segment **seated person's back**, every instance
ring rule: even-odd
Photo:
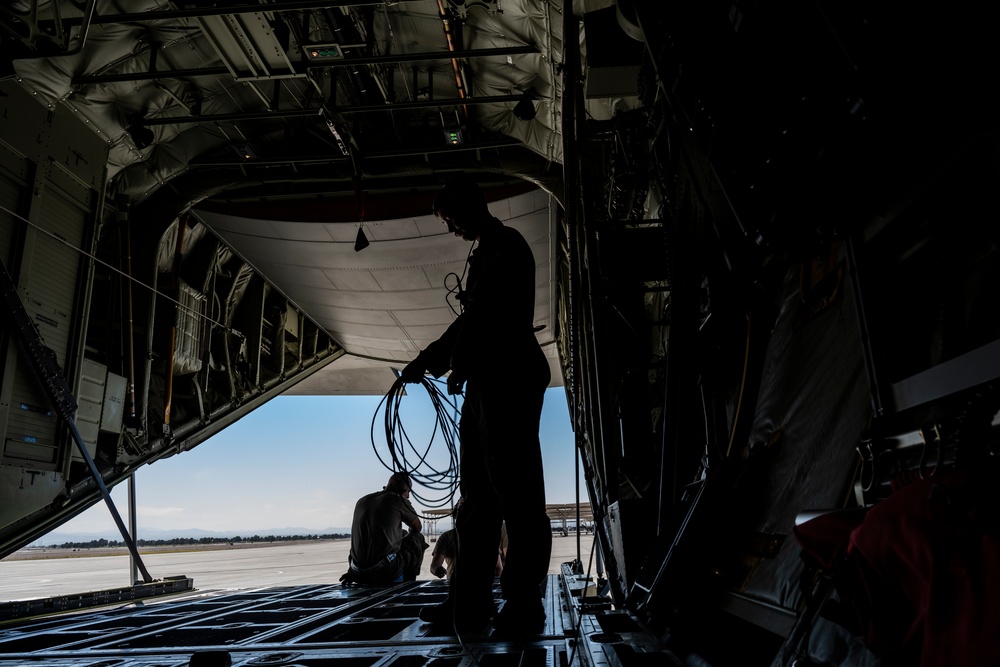
[[[408,498],[412,484],[407,473],[397,472],[392,475],[383,490],[363,496],[356,504],[353,520],[349,560],[350,570],[341,580],[346,583],[384,584],[402,580],[413,581],[419,572],[426,544],[420,532],[422,528],[420,520]],[[403,533],[402,524],[406,524],[410,529],[409,533]]]

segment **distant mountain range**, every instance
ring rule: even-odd
[[[139,527],[137,539],[150,540],[167,540],[183,538],[192,538],[197,539],[205,537],[230,538],[238,536],[244,538],[256,535],[261,537],[276,536],[341,534],[350,533],[350,528],[338,527],[320,529],[295,527],[234,531],[213,531],[193,528],[188,529],[164,530]],[[71,533],[51,532],[33,542],[28,546],[45,546],[70,542],[86,542],[102,539],[121,541],[121,536],[117,531],[106,531]]]

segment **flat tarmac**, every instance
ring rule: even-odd
[[[140,549],[140,557],[153,580],[181,575],[193,578],[197,590],[218,590],[336,583],[346,570],[350,540],[340,539],[238,546],[231,548],[176,548],[168,551]],[[74,594],[123,587],[131,584],[128,552],[122,548],[123,553],[92,555],[65,549],[64,557],[53,557],[52,550],[40,557],[25,558],[23,551],[0,561],[0,601],[24,600]],[[572,533],[568,536],[553,535],[549,574],[560,574],[562,564],[577,559],[577,536]],[[593,534],[580,534],[580,559],[586,569],[594,538]],[[429,571],[433,543],[425,553],[420,579],[429,580],[434,578]]]

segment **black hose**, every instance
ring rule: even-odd
[[[449,396],[441,389],[446,383],[426,378],[410,387],[424,387],[433,407],[435,418],[433,431],[425,444],[413,443],[400,418],[400,407],[407,394],[404,383],[400,378],[396,380],[376,409],[371,426],[371,442],[376,455],[384,467],[392,472],[403,471],[409,473],[415,486],[410,495],[424,507],[433,508],[452,506],[459,486],[459,445],[458,426],[460,407],[455,397]],[[441,440],[447,451],[447,466],[433,464],[430,455],[435,442]],[[384,411],[384,449],[376,443],[375,428],[379,413]],[[416,491],[417,485],[433,493],[425,495]]]

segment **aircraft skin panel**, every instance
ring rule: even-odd
[[[53,470],[45,470],[34,461],[26,460],[19,460],[12,455],[9,463],[0,464],[0,526],[6,526],[42,510],[53,502],[65,487],[65,478],[61,473]]]
[[[349,243],[353,245],[356,239],[356,229],[335,224],[326,224],[310,222],[282,221],[259,221],[266,222],[268,227],[267,236],[285,241],[303,243]],[[201,214],[220,232],[237,232],[244,228],[251,232],[252,227],[245,227],[253,221],[242,220],[238,223],[233,221],[227,223],[223,222],[224,216],[216,215],[204,210]]]
[[[0,258],[7,267],[12,266],[15,239],[22,228],[22,223],[14,216],[21,211],[21,203],[26,197],[27,161],[15,155],[3,146],[0,155],[5,161],[0,173],[0,251]],[[6,406],[0,412],[0,427],[5,435],[10,417],[11,395],[14,383],[3,380],[17,372],[18,356],[6,349],[0,358],[3,364],[0,368],[0,405]],[[7,436],[0,440],[0,458],[5,454]],[[37,400],[30,403],[37,404]]]
[[[48,398],[39,388],[32,370],[27,364],[18,363],[11,385],[10,398],[12,407],[8,414],[4,452],[4,463],[16,463],[53,471],[61,469],[58,420],[51,408],[47,406]]]
[[[65,365],[70,353],[69,347],[72,330],[72,320],[78,296],[79,273],[83,264],[80,260],[84,231],[88,223],[89,212],[52,187],[40,199],[41,204],[37,213],[35,226],[28,230],[25,250],[21,260],[22,297],[47,345],[53,350],[60,365]]]
[[[39,178],[52,177],[36,181],[32,208],[29,214],[32,224],[26,227],[21,248],[13,265],[19,267],[18,294],[44,343],[53,352],[56,363],[72,372],[78,333],[75,320],[82,300],[81,286],[87,285],[80,275],[83,265],[79,254],[84,242],[84,232],[91,220],[90,201],[93,195],[73,181],[64,184],[71,188],[69,193],[57,185],[64,171],[39,172]],[[26,466],[49,472],[64,472],[72,454],[49,400],[41,389],[32,369],[14,350],[17,361],[3,391],[9,398],[3,460],[5,464]]]

